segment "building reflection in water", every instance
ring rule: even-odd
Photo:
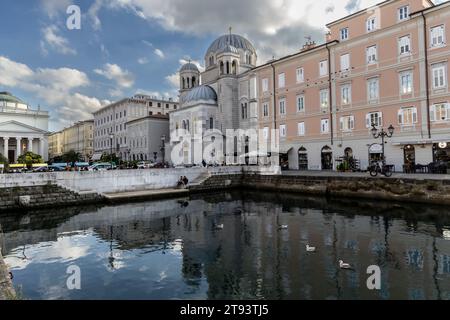
[[[67,209],[64,213],[52,211],[31,213],[25,217],[14,214],[0,216],[0,223],[3,227],[7,263],[11,265],[18,280],[23,282],[24,292],[34,298],[42,298],[46,287],[55,287],[54,279],[44,277],[44,272],[56,272],[68,263],[82,264],[87,270],[96,270],[86,280],[93,284],[83,291],[82,296],[74,296],[69,292],[58,292],[59,297],[89,298],[284,299],[450,299],[450,242],[443,236],[450,225],[450,209],[376,202],[311,198],[291,195],[242,193],[214,194],[187,200],[172,200],[123,205],[114,207]],[[368,265],[379,265],[382,271],[382,287],[380,291],[369,291],[366,287]],[[341,259],[354,265],[354,271],[339,270],[337,262]],[[41,290],[27,289],[26,284],[33,285],[36,276]],[[306,253],[306,244],[317,247],[317,253]],[[62,246],[61,237],[71,240]],[[104,257],[107,267],[100,261],[98,257]],[[76,252],[67,257],[67,250]],[[114,277],[108,276],[114,270]]]

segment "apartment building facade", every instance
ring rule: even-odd
[[[136,95],[131,98],[124,99],[106,106],[94,113],[94,152],[93,161],[99,160],[103,154],[108,154],[113,153],[120,159],[127,161],[132,160],[131,148],[129,143],[128,122],[154,115],[168,115],[169,113],[178,109],[179,103],[172,100],[163,100],[144,95]]]
[[[86,120],[84,121],[80,121],[69,127],[62,130],[62,131],[51,134],[49,138],[49,159],[61,156],[65,153],[72,151],[78,153],[82,156],[83,160],[87,162],[91,160],[94,152],[93,144],[94,120]]]
[[[257,74],[258,82],[259,127],[264,130],[266,139],[270,139],[270,129],[280,129],[280,150],[284,161],[289,161],[289,169],[312,170],[335,170],[340,157],[352,157],[360,161],[361,168],[365,169],[372,160],[380,160],[382,150],[381,139],[375,140],[371,133],[372,125],[385,130],[391,125],[395,128],[393,137],[387,140],[385,147],[386,162],[396,165],[396,170],[400,171],[405,167],[417,164],[427,165],[436,161],[450,161],[450,95],[448,83],[450,47],[446,42],[450,35],[450,2],[436,6],[428,0],[388,0],[377,5],[328,24],[329,32],[326,37],[326,43],[319,46],[309,42],[300,52],[255,68],[251,71]]]

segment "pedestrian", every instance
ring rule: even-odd
[[[183,178],[184,185],[187,186],[189,182],[188,178],[185,176]]]

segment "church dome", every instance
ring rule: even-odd
[[[0,92],[0,101],[3,102],[15,103],[22,104],[26,104],[18,98],[14,96],[11,93],[7,92]]]
[[[217,52],[217,54],[227,53],[238,54],[239,54],[238,49],[230,45],[228,45],[226,46]]]
[[[210,56],[208,55],[218,53],[222,50],[226,49],[228,46],[233,47],[236,49],[241,49],[245,51],[249,51],[256,55],[256,51],[252,44],[248,40],[243,37],[239,35],[233,34],[227,34],[229,35],[224,35],[215,40],[211,45],[207,51],[206,56]]]
[[[199,72],[199,70],[197,66],[195,64],[191,63],[186,63],[188,64],[185,64],[181,67],[180,72],[191,71],[195,72]]]
[[[217,101],[217,95],[213,88],[207,85],[203,85],[194,88],[187,94],[183,100],[183,104],[184,102],[186,104],[200,101],[211,101],[211,100],[215,102]]]

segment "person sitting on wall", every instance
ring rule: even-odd
[[[185,186],[184,180],[182,175],[177,183],[177,187],[180,188],[186,187]]]
[[[185,186],[187,186],[189,182],[188,178],[185,176],[181,179],[183,179],[183,182]]]

